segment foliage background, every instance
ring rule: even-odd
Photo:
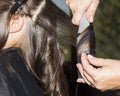
[[[118,0],[100,0],[100,2],[97,12],[95,16],[95,22],[94,20],[96,39],[96,50],[97,56],[105,58],[120,59],[120,1]]]

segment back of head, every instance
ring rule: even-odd
[[[19,47],[22,51],[22,53],[27,63],[27,65],[28,69],[32,71],[35,76],[39,81],[42,88],[46,96],[67,96],[67,87],[66,82],[62,68],[62,65],[64,61],[64,54],[62,46],[58,43],[57,29],[58,31],[57,26],[60,25],[62,29],[63,28],[70,29],[71,24],[69,22],[70,18],[66,15],[49,0],[0,0],[0,48],[2,49],[4,46],[7,40],[9,33],[9,27],[10,21],[12,17],[18,15],[22,17],[25,17],[24,29],[25,33],[18,45],[19,45]],[[63,20],[66,19],[67,21]]]

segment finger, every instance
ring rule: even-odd
[[[79,64],[81,63],[77,64],[77,67],[82,76],[83,76],[83,70],[81,64]],[[81,83],[85,83],[85,80],[83,78],[79,78],[78,77],[77,82]]]
[[[91,85],[91,81],[90,83],[89,80],[85,77],[84,73],[83,76],[82,76],[85,83],[89,85]]]
[[[87,56],[89,61],[93,66],[100,67],[106,66],[105,59],[94,57],[93,56],[89,54],[88,56]]]
[[[73,14],[72,23],[76,25],[80,25],[79,24],[84,12],[83,10],[79,9],[79,12],[77,9]]]
[[[86,1],[80,1],[82,2],[78,2],[76,6],[78,6],[80,7],[76,7],[74,14],[73,13],[72,23],[76,25],[79,25],[80,21],[82,17],[86,11],[89,5],[90,4]],[[89,0],[89,2],[90,2],[90,1]],[[86,4],[86,2],[87,2],[87,3]]]
[[[79,64],[81,63],[77,64],[77,67],[80,73],[80,75],[84,76],[83,75],[83,69],[81,64]]]
[[[86,79],[92,84],[94,83],[94,79],[89,75],[89,72],[88,74],[85,70],[83,73]]]
[[[71,10],[73,15],[72,19],[72,23],[76,25],[79,25],[79,23],[84,11],[82,7],[80,5],[78,1],[74,2],[70,2],[69,6]],[[79,7],[76,7],[77,6]]]
[[[90,76],[93,77],[96,71],[96,67],[95,69],[89,62],[86,54],[84,53],[82,53],[81,57],[81,61],[83,66],[83,70],[87,72],[87,74],[88,72]]]
[[[73,14],[74,14],[74,13],[76,9],[76,2],[74,2],[74,0],[73,1],[69,0],[66,0],[66,3],[71,10]]]
[[[85,83],[85,80],[81,78],[79,78],[78,77],[77,82],[81,83]]]
[[[99,2],[99,0],[94,0],[89,7],[87,11],[87,17],[88,21],[92,23],[93,21],[94,16],[98,6]]]
[[[87,79],[84,75],[82,65],[81,64],[77,64],[77,67],[82,76],[83,79],[85,83],[89,84],[90,85],[89,79],[88,81]]]

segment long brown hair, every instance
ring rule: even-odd
[[[0,48],[2,49],[4,46],[6,42],[8,36],[9,24],[10,20],[13,15],[19,15],[24,16],[26,17],[25,22],[26,29],[25,30],[25,35],[21,40],[20,46],[19,46],[22,51],[25,61],[26,59],[28,69],[33,72],[34,75],[40,83],[40,85],[42,88],[46,96],[68,96],[68,92],[67,85],[65,77],[62,66],[64,61],[64,54],[63,49],[59,42],[57,34],[57,29],[58,25],[61,25],[61,28],[65,28],[63,29],[64,31],[70,29],[71,32],[74,28],[72,30],[70,18],[66,15],[49,0],[25,0],[26,2],[17,9],[14,14],[12,12],[11,14],[11,9],[18,0],[0,0]]]

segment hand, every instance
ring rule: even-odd
[[[99,3],[99,0],[66,0],[66,4],[69,6],[71,10],[73,15],[72,22],[73,24],[78,25],[79,25],[80,20],[83,14],[86,12],[86,16],[89,22],[93,22],[93,20],[97,7]]]
[[[85,53],[82,53],[81,60],[82,64],[77,64],[77,66],[83,78],[78,78],[77,82],[86,83],[102,91],[104,91],[114,89],[120,89],[120,62],[119,60],[105,59],[94,57],[90,55],[87,56]]]

